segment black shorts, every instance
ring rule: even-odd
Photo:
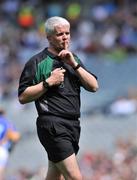
[[[51,115],[39,117],[37,120],[37,131],[39,139],[41,143],[44,147],[47,152],[48,156],[48,159],[53,162],[56,163],[65,159],[74,153],[77,154],[79,149],[79,145],[80,129],[80,123],[78,119],[68,119],[56,116]]]

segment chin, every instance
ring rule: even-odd
[[[63,50],[65,48],[63,47],[59,47],[58,50],[59,52]]]

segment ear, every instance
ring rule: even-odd
[[[51,36],[49,35],[47,35],[47,39],[50,43],[51,39]]]

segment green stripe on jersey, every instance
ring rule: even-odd
[[[35,77],[35,83],[38,83],[46,79],[50,76],[52,70],[53,64],[53,59],[48,56],[38,64],[37,71]]]

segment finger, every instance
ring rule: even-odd
[[[65,69],[61,69],[61,72],[64,73],[67,71]]]
[[[51,72],[56,71],[54,72],[59,71],[60,71],[60,68],[57,68],[55,69]]]
[[[64,49],[67,50],[67,42],[65,40],[64,45]]]
[[[62,54],[62,50],[58,55],[59,58]]]

